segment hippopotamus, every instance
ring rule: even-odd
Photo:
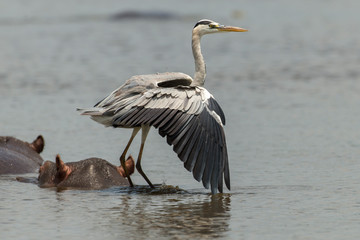
[[[38,183],[39,187],[45,188],[50,187],[56,187],[59,189],[93,189],[95,190],[108,188],[114,186],[129,186],[124,169],[121,167],[116,166],[101,158],[90,158],[76,162],[72,162],[64,163],[61,159],[59,153],[56,157],[56,162],[47,161],[41,166],[39,170]],[[126,169],[129,175],[134,172],[134,161],[131,155],[129,156],[125,163]]]
[[[13,137],[7,136],[0,136],[0,174],[23,174],[28,173],[37,172],[39,168],[43,162],[43,160],[39,153],[41,153],[44,147],[44,138],[40,135],[31,143],[25,142]]]

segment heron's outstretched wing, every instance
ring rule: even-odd
[[[136,106],[135,101],[145,93],[153,89],[162,88],[170,88],[180,86],[190,86],[193,81],[191,77],[186,74],[178,72],[164,72],[166,73],[161,73],[133,76],[129,79],[121,86],[113,91],[113,92],[90,108],[82,109],[78,108],[82,115],[91,115],[94,120],[106,126],[112,126],[112,117],[116,112],[120,112],[125,107],[125,111],[133,106]]]
[[[216,101],[208,91],[201,87],[187,87],[184,86],[175,88],[158,88],[150,89],[139,94],[120,99],[120,98],[108,105],[110,107],[101,114],[111,116],[113,127],[137,127],[143,124],[153,126],[159,129],[160,135],[167,138],[168,145],[173,145],[173,149],[184,163],[184,167],[193,173],[194,178],[199,181],[202,180],[204,187],[208,188],[210,183],[212,192],[216,194],[217,188],[221,193],[223,190],[223,178],[224,176],[226,186],[230,189],[230,178],[226,142],[223,126],[225,123],[225,117],[220,107]]]

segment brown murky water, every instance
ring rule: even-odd
[[[54,160],[56,154],[60,152],[64,161],[74,161],[97,155],[115,164],[130,135],[130,130],[104,128],[86,117],[77,115],[76,108],[91,106],[121,84],[132,75],[168,71],[180,71],[191,74],[194,69],[190,46],[191,28],[198,19],[208,18],[227,24],[249,28],[249,33],[205,36],[202,42],[208,73],[206,86],[220,102],[227,117],[226,131],[231,168],[232,190],[220,195],[212,196],[184,168],[171,149],[155,130],[151,130],[144,152],[143,169],[154,183],[174,186],[149,190],[140,176],[135,172],[133,179],[138,186],[134,189],[116,188],[100,191],[67,191],[57,192],[51,189],[40,189],[35,185],[16,182],[15,176],[0,176],[0,239],[194,239],[211,238],[232,239],[355,239],[359,236],[360,192],[360,94],[360,32],[359,2],[354,0],[336,1],[229,1],[225,4],[218,1],[183,1],[179,2],[157,1],[49,1],[1,1],[0,6],[0,135],[11,135],[29,141],[39,134],[43,134],[46,144],[43,156],[45,160]],[[156,14],[146,18],[111,21],[109,17],[124,10],[155,11],[171,15],[165,19],[158,19]],[[129,153],[137,154],[140,138],[136,139]],[[35,173],[25,177],[36,177]]]

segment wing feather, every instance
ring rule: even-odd
[[[212,169],[214,164],[214,143],[213,141],[209,141],[209,146],[210,144],[209,151],[205,154],[207,154],[207,157],[205,166],[203,174],[202,179],[203,186],[207,189],[209,188],[210,181]]]
[[[225,116],[221,108],[217,102],[214,98],[210,98],[209,101],[209,108],[216,112],[216,114],[220,116],[221,120],[223,125],[225,125]]]
[[[214,150],[214,155],[215,159],[213,162],[214,165],[213,166],[212,173],[210,177],[211,186],[211,190],[212,192],[216,191],[219,186],[218,187],[219,175],[220,170],[221,172],[220,164],[221,166],[220,161],[216,161],[216,159],[220,159],[220,148],[215,147]]]
[[[192,115],[186,114],[182,114],[180,118],[179,117],[179,122],[181,123],[176,124],[178,125],[174,127],[168,131],[168,135],[173,135],[179,132],[180,130],[181,132],[183,128],[187,126],[192,118]]]
[[[177,111],[172,111],[168,114],[169,115],[165,117],[163,121],[159,124],[159,128],[161,128],[167,124],[177,113]]]
[[[172,135],[174,136],[168,135],[167,137],[167,141],[169,145],[173,145],[174,146],[173,148],[175,152],[179,154],[181,152],[188,142],[193,136],[194,131],[195,131],[198,126],[195,124],[193,123],[197,120],[193,119],[192,120],[188,125],[182,132],[177,135]]]
[[[169,109],[165,109],[165,111],[151,124],[149,124],[157,128],[158,128],[160,123],[164,120],[164,117],[165,119],[168,115],[169,114],[173,111],[175,110]]]
[[[182,159],[185,163],[187,161],[190,154],[192,150],[197,150],[197,147],[198,141],[204,140],[199,138],[201,133],[202,129],[201,127],[197,127],[191,137],[190,142],[186,145],[182,151],[179,156],[181,160]]]
[[[187,170],[191,172],[193,169],[196,162],[198,158],[198,156],[203,149],[205,141],[202,141],[203,138],[204,140],[204,129],[201,129],[200,136],[198,137],[199,139],[199,141],[197,141],[197,145],[195,147],[195,144],[188,158],[184,164],[184,166]]]
[[[193,170],[193,174],[194,178],[198,181],[201,181],[205,167],[207,156],[208,158],[208,153],[210,148],[210,144],[209,144],[207,139],[206,138],[205,143],[204,151],[201,152],[199,156],[199,157],[196,162]]]

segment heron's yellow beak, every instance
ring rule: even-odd
[[[249,30],[242,28],[230,26],[219,26],[218,29],[219,31],[230,32],[246,32]]]

